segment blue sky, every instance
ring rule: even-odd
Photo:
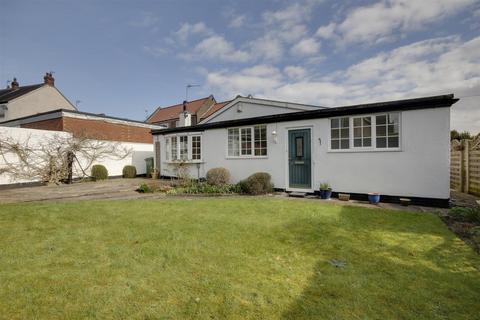
[[[0,23],[0,81],[2,87],[16,75],[21,85],[41,82],[45,71],[54,71],[57,87],[73,102],[80,99],[80,110],[142,120],[158,106],[181,102],[185,97],[185,85],[191,83],[202,85],[189,91],[190,100],[212,94],[219,100],[230,99],[238,94],[308,103],[327,106],[335,106],[414,97],[452,92],[464,99],[452,109],[452,126],[461,130],[480,131],[480,86],[480,1],[462,0],[411,1],[407,0],[367,1],[347,1],[343,2],[314,0],[290,1],[71,1],[17,1],[2,1],[2,19]]]

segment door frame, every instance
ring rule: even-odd
[[[313,125],[305,125],[303,126],[287,127],[285,131],[286,132],[285,145],[285,190],[295,192],[310,192],[308,193],[314,192],[314,163],[315,163],[313,155],[314,155],[313,130]],[[289,183],[289,141],[289,132],[296,130],[301,130],[304,129],[310,129],[310,146],[311,158],[310,162],[311,168],[311,188],[290,188]]]

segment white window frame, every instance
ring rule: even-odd
[[[268,128],[266,124],[257,124],[259,125],[246,126],[226,128],[226,134],[227,138],[226,145],[226,159],[262,159],[268,158],[269,151],[268,150],[269,143],[268,138]],[[255,128],[260,126],[264,126],[266,133],[265,139],[266,143],[266,155],[255,155]],[[233,155],[229,155],[229,130],[233,129],[238,129],[238,156]],[[241,142],[242,134],[241,134],[242,130],[249,129],[251,133],[251,147],[250,149],[251,153],[249,154],[242,155],[242,140]]]
[[[203,163],[203,139],[201,133],[184,133],[180,134],[170,135],[165,137],[165,162],[170,163],[177,163],[181,162],[190,163]],[[192,159],[192,137],[200,137],[200,159]],[[181,137],[187,137],[187,159],[180,159],[180,150],[181,142],[180,144]],[[173,159],[172,148],[173,147],[172,142],[172,138],[176,138],[176,159]],[[169,147],[167,150],[167,145]]]
[[[352,115],[348,116],[343,116],[328,118],[328,153],[339,153],[362,152],[394,152],[403,151],[402,145],[403,141],[402,134],[403,136],[402,123],[402,112],[397,111],[387,112],[367,114]],[[388,115],[389,114],[398,114],[399,124],[399,146],[394,148],[376,148],[376,116]],[[349,117],[349,149],[331,149],[331,120],[336,118],[341,119],[339,118]],[[354,147],[353,118],[357,118],[359,117],[371,117],[371,131],[372,147]]]

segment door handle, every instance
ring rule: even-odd
[[[294,161],[294,164],[303,164],[306,162],[302,161]]]

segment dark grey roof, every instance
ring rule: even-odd
[[[402,111],[445,107],[449,107],[459,100],[452,94],[447,95],[443,95],[411,99],[390,101],[366,104],[327,108],[316,110],[277,114],[265,116],[224,121],[208,123],[191,126],[152,130],[152,135],[160,135],[179,132],[202,131],[209,129],[222,128],[247,125],[294,121],[297,120],[304,120],[361,114],[396,111]]]
[[[163,125],[151,124],[143,121],[133,120],[125,118],[110,116],[103,114],[99,114],[87,112],[77,111],[79,110],[59,109],[48,111],[31,115],[13,119],[6,121],[0,122],[0,125],[19,121],[22,122],[28,123],[38,121],[38,120],[34,119],[41,116],[48,115],[58,113],[60,118],[60,113],[64,112],[73,114],[89,116],[100,118],[117,120],[135,123],[151,126],[163,127],[161,126]],[[30,122],[26,121],[31,120]]]
[[[0,92],[0,103],[6,103],[21,96],[39,88],[43,86],[45,84],[41,83],[43,84],[39,84],[24,86],[19,87],[16,89],[1,89]]]

